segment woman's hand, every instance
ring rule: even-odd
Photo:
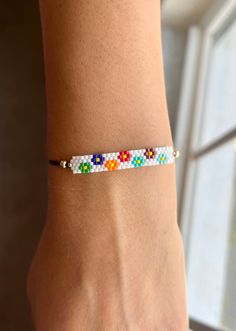
[[[36,331],[124,331],[128,330],[135,331],[184,331],[188,330],[184,282],[184,265],[182,243],[176,221],[174,190],[168,183],[172,182],[174,174],[173,164],[168,166],[146,168],[88,175],[81,177],[75,175],[76,183],[68,188],[63,180],[54,173],[61,169],[50,169],[48,216],[44,231],[29,273],[28,284],[28,294],[30,299]]]

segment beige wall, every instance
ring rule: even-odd
[[[162,38],[164,61],[164,67],[166,86],[166,91],[170,122],[172,130],[173,138],[175,138],[175,131],[178,113],[179,102],[179,98],[181,86],[183,66],[184,65],[185,51],[187,32],[182,30],[175,29],[171,27],[163,26],[162,31]]]
[[[29,316],[29,309],[25,293],[25,284],[26,274],[44,222],[46,210],[46,161],[45,153],[46,135],[46,120],[42,55],[39,16],[37,1],[9,1],[1,2],[0,9],[0,115],[0,246],[0,331],[33,331]]]
[[[216,0],[164,0],[162,7],[162,20],[164,25],[175,28],[181,29],[185,29],[199,21],[204,13],[209,7],[213,5]]]

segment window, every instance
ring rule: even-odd
[[[178,122],[175,142],[177,147],[182,151],[182,156],[177,163],[177,168],[180,226],[182,231],[185,249],[188,296],[191,327],[194,331],[213,330],[236,330],[236,0],[218,1],[205,16],[198,26],[193,27],[189,30]]]

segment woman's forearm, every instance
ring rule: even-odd
[[[48,106],[48,129],[49,157],[55,157],[68,156],[74,153],[92,153],[98,150],[111,151],[115,150],[160,144],[170,144],[171,142],[163,78],[163,71],[160,32],[159,1],[155,0],[148,1],[109,1],[105,0],[95,1],[88,0],[84,1],[71,0],[65,2],[57,0],[53,1],[41,0],[41,6],[44,42]]]
[[[53,279],[50,291],[39,299],[33,299],[34,314],[41,331],[45,324],[44,315],[48,308],[56,317],[55,306],[63,317],[63,331],[92,330],[150,330],[183,331],[187,330],[184,284],[183,255],[176,216],[175,166],[171,164],[160,167],[150,167],[83,175],[73,175],[69,170],[48,166],[49,186],[47,223],[35,258],[31,283],[36,283],[40,277],[42,289]],[[172,144],[165,94],[160,33],[160,1],[88,0],[74,0],[62,1],[40,0],[44,44],[46,81],[48,105],[48,158],[53,159],[68,159],[71,155],[89,154]],[[50,316],[50,331],[57,330],[55,320]],[[31,285],[31,297],[37,297],[35,287]],[[84,327],[77,328],[80,321]],[[41,278],[42,270],[46,271]]]

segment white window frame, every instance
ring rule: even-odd
[[[183,238],[186,260],[186,270],[188,267],[188,258],[189,236],[191,229],[191,212],[192,192],[194,185],[195,164],[194,159],[213,150],[236,136],[236,128],[228,132],[222,137],[214,141],[205,147],[199,150],[197,143],[200,121],[202,114],[204,99],[204,93],[206,86],[206,81],[209,57],[215,36],[222,30],[226,23],[231,22],[233,16],[235,16],[236,8],[236,0],[228,0],[224,1],[218,0],[215,5],[203,18],[199,24],[194,26],[189,29],[186,50],[185,62],[178,114],[178,119],[176,128],[175,145],[181,150],[181,156],[178,160],[177,165],[177,179],[178,205],[180,226]],[[214,330],[205,326],[197,326],[195,331],[202,330]]]
[[[191,196],[193,175],[192,177],[194,163],[190,161],[199,154],[209,151],[218,145],[227,141],[236,136],[236,130],[229,131],[223,138],[221,142],[217,140],[202,150],[197,150],[197,140],[204,99],[204,94],[206,82],[207,69],[211,47],[215,35],[220,31],[227,21],[231,19],[233,13],[236,9],[236,0],[228,0],[226,1],[218,1],[216,7],[200,22],[198,26],[194,26],[189,29],[186,49],[185,64],[178,113],[177,126],[175,140],[175,145],[181,150],[181,156],[178,160],[177,171],[178,204],[180,215],[180,224],[185,244],[188,242],[188,228],[191,226],[189,217],[191,204],[189,200]]]

